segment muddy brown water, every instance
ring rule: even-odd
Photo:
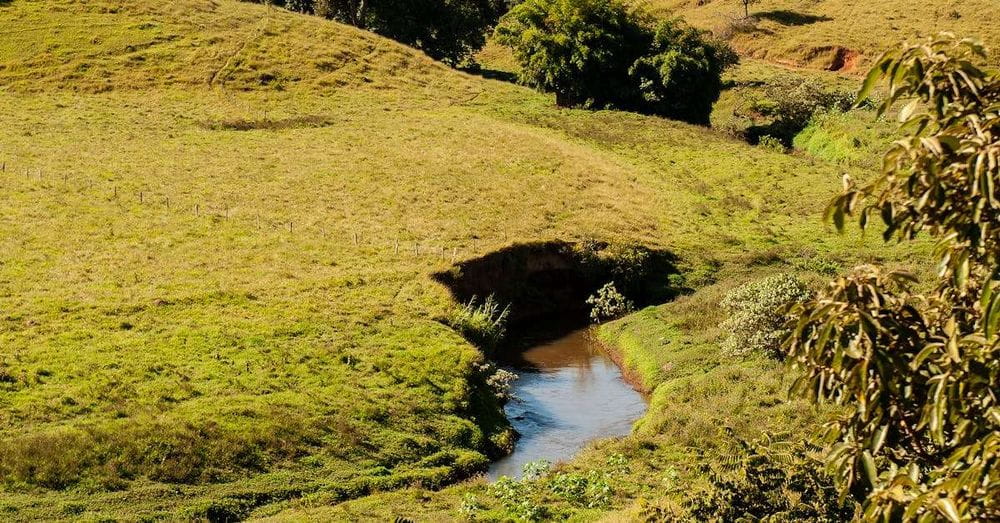
[[[493,463],[488,472],[490,480],[503,476],[520,477],[523,465],[531,461],[545,460],[555,463],[569,459],[594,439],[628,435],[635,421],[646,412],[647,399],[625,381],[620,369],[601,349],[587,328],[574,331],[557,339],[532,346],[512,360],[502,363],[520,376],[513,384],[514,399],[505,406],[507,417],[520,435],[512,454]]]

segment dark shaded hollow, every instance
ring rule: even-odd
[[[755,16],[762,19],[767,19],[781,24],[787,26],[799,26],[815,24],[819,22],[832,21],[833,19],[824,15],[816,15],[787,10],[771,10],[771,11],[756,13]]]
[[[619,251],[633,254],[616,258],[616,248],[604,242],[573,243],[561,241],[548,241],[513,245],[478,258],[456,263],[450,270],[434,274],[434,279],[448,288],[456,302],[464,304],[476,297],[481,300],[491,295],[502,304],[511,306],[508,321],[508,339],[498,357],[513,356],[527,346],[558,338],[587,324],[590,310],[586,300],[606,283],[614,282],[618,290],[640,307],[669,300],[681,290],[671,287],[670,276],[677,273],[675,256],[669,251],[630,246]],[[637,257],[641,262],[632,263]]]

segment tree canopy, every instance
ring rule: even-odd
[[[508,8],[508,0],[276,0],[272,3],[297,11],[316,14],[369,30],[422,50],[432,57],[456,65],[482,47],[489,32]]]
[[[885,240],[906,241],[922,234],[935,239],[939,280],[931,293],[915,292],[913,276],[866,265],[831,283],[822,294],[792,311],[799,319],[787,344],[795,364],[806,372],[793,389],[818,401],[831,401],[846,407],[842,416],[828,425],[829,462],[843,489],[865,501],[865,520],[897,519],[1000,520],[1000,325],[1000,78],[974,65],[986,57],[980,43],[944,35],[925,44],[909,47],[882,57],[866,79],[860,98],[866,98],[880,79],[888,79],[888,92],[879,113],[903,104],[899,116],[906,137],[893,145],[885,155],[883,175],[864,187],[848,186],[827,211],[838,229],[843,229],[846,217],[855,217],[863,229],[882,221]]]
[[[679,19],[663,21],[655,26],[650,18],[631,9],[618,0],[527,0],[513,7],[501,20],[496,30],[497,42],[512,48],[521,68],[522,83],[556,94],[559,105],[625,109],[666,116],[707,125],[712,104],[718,99],[721,88],[721,74],[725,68],[736,63],[737,57],[727,45],[687,25]]]

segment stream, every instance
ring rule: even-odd
[[[583,328],[556,339],[532,346],[502,364],[519,375],[512,388],[515,398],[504,407],[508,418],[521,435],[512,454],[493,463],[488,472],[490,480],[503,476],[520,477],[524,463],[543,459],[555,463],[568,460],[592,440],[629,434],[633,424],[646,410],[648,400],[625,381],[619,368],[600,348],[592,338],[589,329]]]

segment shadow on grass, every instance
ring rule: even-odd
[[[776,22],[786,26],[802,26],[832,20],[832,18],[821,15],[815,15],[786,10],[774,10],[755,14],[756,17]]]
[[[676,255],[669,251],[634,245],[615,245],[595,241],[579,243],[551,241],[511,245],[478,258],[457,263],[448,270],[434,274],[433,278],[448,288],[456,303],[463,304],[492,295],[501,305],[509,305],[508,330],[512,335],[503,349],[516,351],[525,346],[558,338],[589,323],[590,306],[586,300],[606,283],[613,282],[619,291],[640,307],[669,301],[687,290],[676,286],[670,276],[679,274]]]
[[[481,77],[486,79],[502,81],[512,83],[517,83],[518,78],[517,74],[505,71],[472,67],[460,68],[463,72]],[[1,5],[4,0],[0,0],[0,5]]]

